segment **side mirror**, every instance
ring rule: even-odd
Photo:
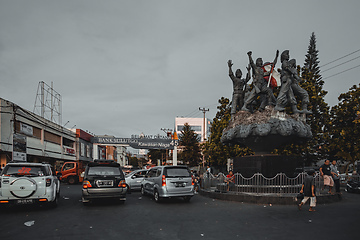
[[[134,179],[137,177],[134,175],[132,175],[131,178]]]

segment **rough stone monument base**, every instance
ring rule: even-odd
[[[234,173],[239,173],[248,178],[252,177],[256,173],[262,173],[265,177],[270,178],[275,176],[279,173],[283,173],[290,177],[294,177],[295,169],[303,166],[303,161],[301,157],[295,156],[290,156],[267,154],[262,155],[256,155],[234,158],[233,167]]]

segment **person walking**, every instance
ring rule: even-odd
[[[315,186],[315,180],[314,178],[315,172],[314,170],[310,170],[309,169],[308,174],[305,178],[301,188],[300,193],[304,193],[304,197],[300,204],[299,203],[298,207],[300,211],[302,207],[310,198],[310,205],[309,212],[313,212],[315,211],[314,207],[316,207],[316,203]]]

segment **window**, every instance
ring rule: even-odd
[[[180,167],[173,168],[169,167],[171,168],[166,168],[165,175],[168,177],[190,177],[191,175],[188,169],[186,168],[178,168]]]
[[[88,171],[88,175],[101,176],[116,176],[121,175],[120,170],[119,168],[115,167],[97,166],[95,167],[90,167]]]
[[[63,168],[62,171],[64,171],[75,168],[75,163],[66,163]]]
[[[200,132],[202,131],[202,127],[200,126],[190,126],[190,129],[196,132]],[[178,125],[177,127],[177,131],[183,131],[184,127],[184,125]]]
[[[85,147],[84,143],[80,143],[80,156],[84,156],[85,151]]]
[[[61,143],[61,137],[52,133],[51,133],[47,131],[45,131],[44,134],[44,140],[50,142],[55,143],[60,145]]]
[[[46,167],[36,166],[29,166],[24,165],[20,166],[10,166],[6,169],[4,170],[3,174],[10,175],[21,176],[25,175],[36,176],[48,176],[52,173]]]

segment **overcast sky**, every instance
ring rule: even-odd
[[[290,50],[290,57],[296,59],[298,64],[303,66],[311,33],[315,32],[319,54],[320,66],[351,53],[348,57],[321,68],[325,83],[324,88],[328,93],[325,99],[330,106],[337,105],[339,94],[347,92],[352,85],[359,84],[360,67],[345,71],[360,64],[360,29],[360,0],[332,0],[322,1],[310,0],[292,1],[188,0],[56,0],[0,0],[0,97],[29,110],[33,111],[39,81],[43,81],[49,85],[53,82],[54,88],[62,97],[62,123],[100,135],[106,134],[118,137],[129,137],[133,134],[143,133],[148,135],[163,134],[161,128],[174,128],[175,116],[202,117],[199,107],[210,108],[205,117],[213,119],[217,111],[218,101],[221,97],[232,98],[232,83],[228,76],[227,60],[233,59],[234,69],[239,68],[244,72],[248,63],[247,52],[251,49],[254,59],[261,56],[265,62],[274,60],[276,50]],[[359,56],[359,58],[327,71],[325,70]]]

